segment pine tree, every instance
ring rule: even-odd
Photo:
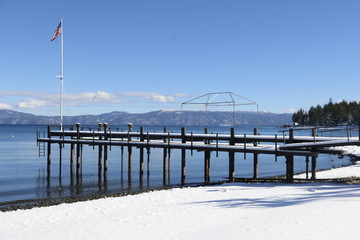
[[[299,110],[293,114],[292,119],[294,123],[298,123],[301,125],[324,126],[331,126],[351,124],[354,125],[360,125],[360,102],[352,101],[354,102],[348,102],[344,100],[334,104],[330,97],[329,103],[324,105],[322,108],[319,104],[315,107],[311,107],[307,113],[303,108]]]

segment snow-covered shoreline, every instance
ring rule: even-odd
[[[344,155],[347,155],[352,156],[358,158],[360,158],[360,146],[339,146],[335,147],[331,147],[331,149],[335,150],[339,150],[344,152]]]
[[[259,239],[352,239],[360,234],[360,230],[357,226],[360,221],[360,187],[356,184],[315,183],[297,184],[273,183],[231,183],[221,185],[190,188],[180,188],[157,191],[128,196],[65,204],[55,206],[0,213],[0,239],[143,239],[228,239],[232,238]],[[319,172],[317,177],[324,178],[351,177],[360,177],[360,162],[346,167]]]

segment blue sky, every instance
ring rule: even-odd
[[[360,69],[360,0],[162,0],[62,0],[0,0],[0,108],[45,115],[59,115],[59,79],[60,45],[59,40],[49,41],[62,16],[64,23],[64,47],[65,115],[96,114],[114,111],[126,111],[132,113],[145,112],[164,109],[181,109],[181,103],[206,93],[223,91],[235,93],[259,103],[259,110],[279,113],[289,112],[319,104],[323,105],[331,99],[336,100],[360,101],[359,89]],[[257,110],[243,106],[236,110]]]

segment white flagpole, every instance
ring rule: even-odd
[[[60,63],[60,103],[60,125],[61,131],[63,128],[63,106],[64,88],[64,48],[63,44],[64,36],[63,38],[64,29],[63,22],[62,17],[60,23],[61,23],[61,27],[60,51],[61,51],[60,56],[61,56]]]

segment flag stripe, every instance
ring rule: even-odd
[[[52,37],[50,41],[52,41],[56,39],[57,37],[58,39],[58,34],[61,34],[62,30],[61,32],[61,22],[60,22]]]

